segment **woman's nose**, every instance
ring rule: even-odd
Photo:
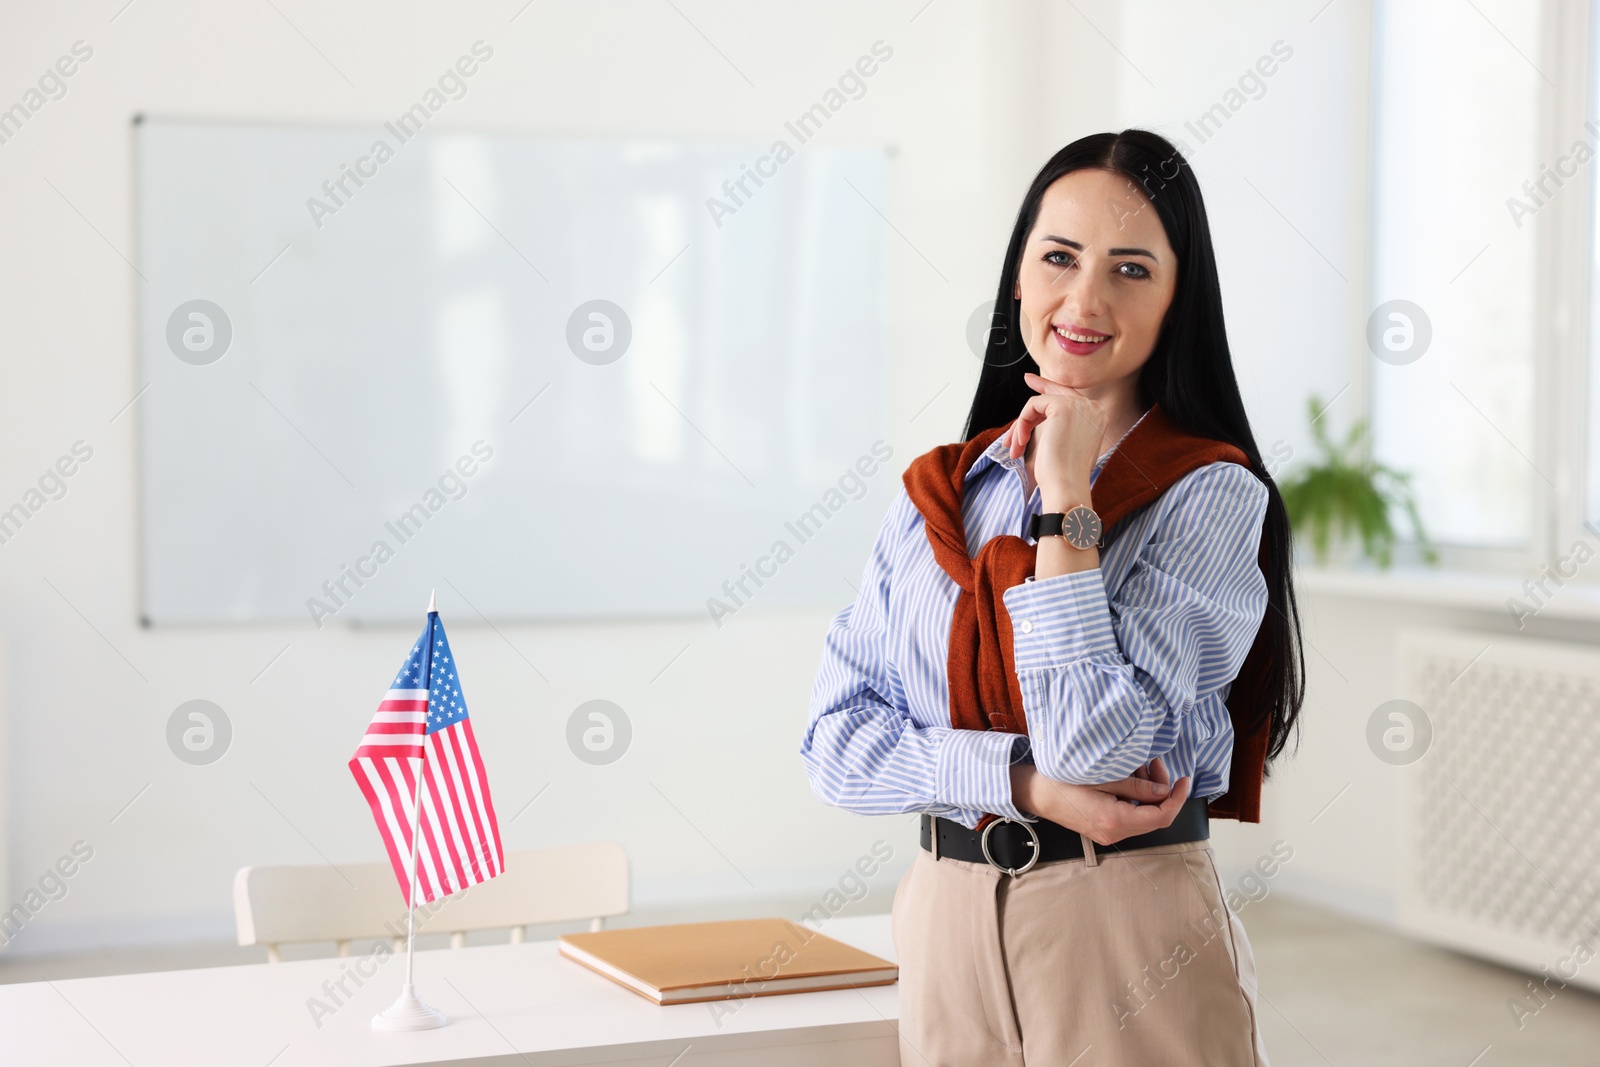
[[[1066,321],[1082,325],[1090,325],[1102,315],[1106,308],[1107,296],[1103,282],[1090,272],[1070,272],[1059,283],[1062,310]]]

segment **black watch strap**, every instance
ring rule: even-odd
[[[1030,519],[1029,534],[1035,541],[1045,536],[1061,536],[1065,513],[1037,513]]]
[[[1081,504],[1064,511],[1037,514],[1030,519],[1029,534],[1036,541],[1046,536],[1061,536],[1069,544],[1082,550],[1097,546],[1103,541],[1103,527],[1099,516],[1090,506]]]

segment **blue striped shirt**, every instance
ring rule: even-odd
[[[1016,667],[1030,735],[952,728],[947,667],[950,629],[959,587],[936,563],[920,514],[902,484],[870,551],[857,599],[834,615],[827,633],[800,752],[814,793],[823,801],[863,815],[927,811],[974,827],[985,811],[1032,822],[1012,801],[1008,765],[1030,759],[1049,779],[1089,785],[1122,779],[1155,756],[1163,757],[1174,779],[1193,774],[1192,796],[1211,798],[1227,791],[1234,730],[1224,701],[1267,610],[1268,590],[1256,559],[1268,496],[1267,487],[1242,465],[1223,461],[1197,468],[1111,529],[1098,568],[1023,582],[1002,594],[1012,624]],[[1027,537],[1028,520],[1041,509],[1041,497],[1021,458],[1012,459],[999,438],[974,463],[965,480],[962,509],[970,557],[997,534]],[[1092,483],[1114,448],[1095,463]]]

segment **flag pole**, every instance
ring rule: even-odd
[[[405,981],[401,995],[392,1006],[373,1018],[372,1025],[375,1030],[406,1031],[431,1029],[444,1026],[448,1020],[443,1013],[429,1006],[416,996],[413,981],[415,905],[418,869],[420,809],[423,776],[426,768],[426,755],[419,767],[414,791],[410,843],[410,880],[408,896],[407,956]],[[435,589],[430,595],[423,681],[431,691],[431,660],[435,622],[437,618],[436,593]]]
[[[405,993],[413,993],[414,929],[415,900],[418,889],[417,881],[419,848],[418,839],[420,828],[420,806],[423,778],[426,767],[425,742],[423,763],[419,768],[414,789],[412,818],[408,902],[407,959]],[[430,595],[425,656],[424,683],[430,692],[430,711],[431,707],[431,656],[434,632],[434,622],[437,615],[436,590]]]

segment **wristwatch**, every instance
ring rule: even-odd
[[[1036,541],[1045,536],[1062,536],[1070,546],[1080,549],[1087,549],[1099,545],[1103,531],[1101,519],[1093,509],[1086,505],[1078,505],[1063,513],[1046,513],[1034,515],[1030,522],[1029,533]]]

